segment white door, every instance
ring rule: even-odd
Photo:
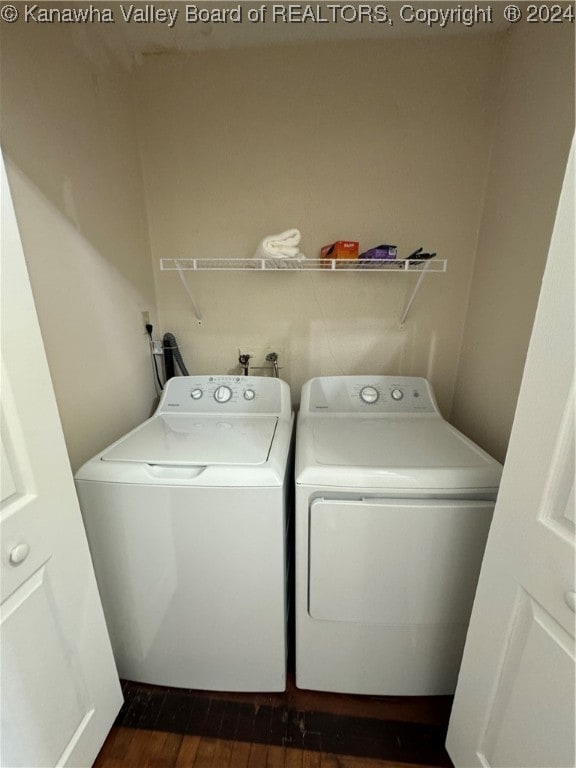
[[[574,150],[573,146],[563,187],[500,490],[480,577],[447,739],[447,748],[456,768],[479,766],[526,768],[567,768],[575,763],[575,712],[574,617],[575,603],[574,543],[575,523],[574,494],[574,259]]]
[[[0,532],[1,584],[0,628],[1,678],[1,713],[0,758],[1,768],[69,766],[91,766],[121,705],[122,698],[87,545],[44,351],[3,162],[1,166],[2,254],[1,290],[2,310],[2,423]]]

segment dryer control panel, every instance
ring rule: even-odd
[[[157,413],[188,413],[200,415],[221,414],[253,415],[266,414],[289,417],[291,412],[290,394],[288,384],[280,379],[252,376],[223,375],[199,376],[174,377],[166,383]]]
[[[367,413],[376,414],[439,413],[430,384],[426,379],[418,377],[376,376],[340,376],[315,378],[305,384],[302,392],[301,413],[318,414],[346,414]]]

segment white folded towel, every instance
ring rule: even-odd
[[[301,234],[299,230],[295,229],[290,229],[278,234],[265,237],[258,246],[255,254],[255,258],[266,258],[303,260],[305,257],[300,251],[298,247],[301,239]]]

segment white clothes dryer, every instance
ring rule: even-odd
[[[194,376],[169,379],[155,415],[82,466],[75,479],[104,609],[120,676],[134,681],[188,688],[235,691],[283,691],[286,683],[287,630],[286,545],[291,469],[290,457],[292,422],[289,386],[273,377]]]
[[[312,379],[303,386],[296,441],[296,683],[299,688],[374,695],[440,695],[454,692],[480,567],[501,474],[501,465],[442,418],[427,380],[421,378],[381,376],[344,376]]]

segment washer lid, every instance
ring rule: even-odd
[[[133,462],[163,466],[252,465],[261,465],[267,462],[277,424],[277,417],[253,418],[165,414],[149,420],[126,436],[101,456],[102,461],[121,462]]]
[[[375,482],[380,487],[394,487],[399,486],[422,487],[430,486],[431,482],[440,482],[446,486],[497,487],[500,479],[501,465],[441,417],[411,415],[376,418],[319,418],[306,420],[311,450],[307,457],[313,457],[314,470],[310,464],[303,472],[307,482],[311,475],[322,475],[322,482],[332,484],[327,477],[336,471],[354,478],[354,482]]]

